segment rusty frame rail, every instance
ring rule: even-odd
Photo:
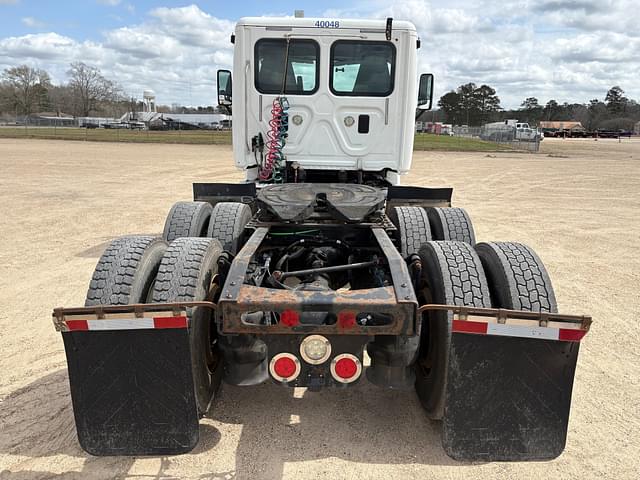
[[[223,334],[312,333],[366,335],[382,334],[393,335],[414,335],[418,331],[416,319],[418,304],[406,263],[385,231],[383,227],[370,227],[372,234],[376,240],[387,262],[393,282],[393,286],[343,292],[337,291],[296,291],[258,287],[244,284],[249,264],[269,232],[270,227],[264,226],[257,228],[234,259],[218,302],[219,331]],[[337,322],[332,325],[299,325],[291,328],[281,325],[259,325],[242,322],[242,313],[258,311],[271,311],[280,312],[286,310],[293,310],[301,312],[334,312],[349,311],[355,313],[382,313],[390,315],[392,320],[389,324],[373,326],[351,325],[345,326]]]
[[[386,287],[342,292],[324,291],[296,291],[255,287],[243,285],[234,302],[221,301],[219,305],[222,318],[222,326],[221,333],[246,333],[263,334],[280,333],[285,334],[300,333],[347,334],[353,335],[380,334],[414,334],[416,305],[409,303],[397,303],[393,287]],[[259,325],[242,322],[242,313],[260,311],[273,311],[279,313],[286,310],[293,310],[299,312],[329,312],[337,314],[341,312],[388,314],[393,320],[389,324],[373,326],[359,325],[355,323],[343,324],[339,321],[331,325],[309,325],[301,324],[291,327],[279,324],[271,325]]]

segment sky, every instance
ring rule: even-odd
[[[107,78],[117,81],[129,96],[141,98],[143,89],[154,89],[159,104],[210,105],[215,103],[215,80],[217,68],[231,68],[233,51],[229,40],[236,20],[243,16],[292,15],[295,9],[304,9],[306,17],[337,18],[387,18],[413,21],[423,44],[418,53],[418,71],[435,73],[436,98],[464,83],[487,84],[495,88],[504,108],[517,108],[526,97],[535,96],[543,104],[550,100],[585,103],[594,98],[603,99],[610,86],[619,85],[628,97],[640,101],[640,7],[630,0],[513,0],[509,2],[454,0],[443,2],[423,0],[261,1],[185,1],[76,0],[62,1],[38,0],[0,0],[0,71],[11,66],[25,64],[47,70],[55,83],[66,82],[69,63],[78,61],[97,66]]]

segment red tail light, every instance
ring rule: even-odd
[[[280,323],[284,325],[289,327],[293,327],[299,325],[300,321],[300,317],[299,313],[293,310],[286,310],[280,313]]]
[[[358,379],[362,372],[362,365],[360,361],[356,356],[349,354],[341,354],[334,358],[331,363],[331,372],[334,379],[341,383],[350,383]]]
[[[344,310],[338,313],[338,323],[341,328],[346,329],[355,327],[356,323],[356,312],[348,310]]]
[[[301,367],[300,362],[295,355],[288,353],[281,353],[274,356],[271,361],[269,366],[271,375],[277,380],[281,382],[289,382],[295,380],[300,373]]]

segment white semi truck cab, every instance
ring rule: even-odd
[[[247,181],[280,182],[291,176],[291,166],[304,173],[308,182],[325,176],[349,178],[357,174],[369,183],[399,184],[399,177],[409,171],[412,158],[416,106],[425,109],[431,108],[433,76],[425,73],[420,80],[420,98],[418,102],[418,80],[416,74],[416,52],[420,45],[414,25],[407,21],[304,18],[249,17],[238,20],[234,34],[233,100],[231,94],[231,71],[218,71],[218,98],[221,105],[233,108],[233,147],[236,167],[246,171]]]
[[[590,316],[559,314],[548,272],[531,247],[515,242],[477,242],[470,216],[464,209],[451,206],[452,189],[396,185],[411,163],[415,106],[431,107],[432,75],[423,74],[416,89],[416,31],[409,22],[289,18],[245,18],[238,22],[235,35],[235,93],[229,71],[218,71],[218,102],[233,110],[234,163],[247,172],[245,183],[193,183],[193,201],[179,201],[168,211],[162,236],[136,235],[113,239],[97,263],[83,307],[55,308],[52,319],[64,342],[78,441],[92,455],[174,455],[192,450],[198,444],[199,419],[225,402],[214,402],[222,383],[248,387],[268,382],[288,389],[357,388],[362,380],[382,388],[414,390],[428,418],[441,421],[443,451],[457,460],[494,461],[548,460],[564,450],[579,343],[590,328]],[[246,408],[264,408],[248,392],[239,399]],[[351,402],[354,416],[370,400]],[[370,388],[361,388],[360,396],[372,395]]]

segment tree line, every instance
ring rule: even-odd
[[[467,83],[443,95],[438,102],[439,110],[432,115],[433,120],[458,125],[480,126],[485,123],[513,118],[536,125],[541,121],[579,121],[587,130],[606,129],[615,129],[632,130],[635,123],[640,121],[640,104],[634,100],[627,98],[624,91],[617,85],[608,90],[603,100],[593,99],[586,103],[560,103],[553,99],[542,105],[536,97],[525,98],[518,109],[503,109],[495,89],[487,85],[478,86],[474,83]]]
[[[29,117],[42,112],[47,112],[58,116],[65,114],[80,117],[92,116],[118,118],[127,112],[142,111],[142,102],[127,96],[121,86],[116,82],[105,77],[97,67],[81,62],[72,62],[67,71],[68,80],[58,85],[53,84],[49,73],[44,70],[22,65],[5,69],[0,75],[0,116],[7,118]],[[211,106],[185,107],[174,103],[171,107],[159,104],[156,109],[161,113],[219,113],[217,107]]]
[[[67,70],[68,82],[54,85],[49,74],[44,70],[22,65],[5,69],[0,76],[0,113],[26,117],[41,112],[50,112],[58,115],[63,113],[75,116],[89,116],[96,115],[115,116],[125,110],[129,103],[120,86],[115,82],[104,77],[98,68],[82,62],[72,62]]]

